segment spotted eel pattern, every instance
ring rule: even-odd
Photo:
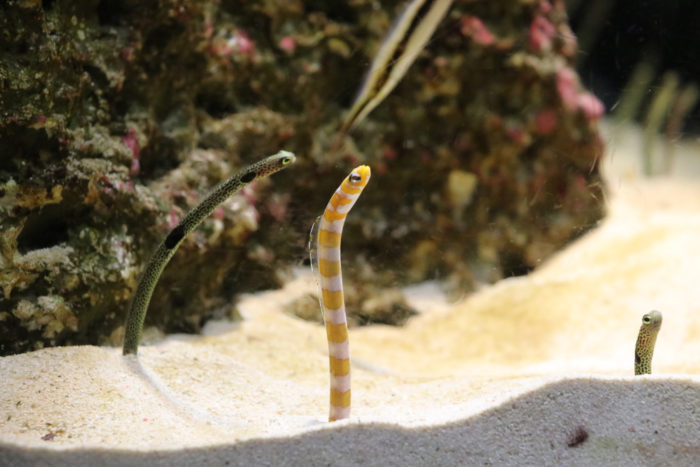
[[[344,302],[340,256],[341,236],[346,216],[356,202],[371,176],[371,172],[368,166],[363,165],[354,169],[344,180],[332,196],[312,235],[312,264],[315,268],[321,291],[320,301],[325,323],[329,350],[330,386],[330,399],[329,422],[350,417],[351,397],[351,383],[349,347],[347,321]]]
[[[642,321],[637,340],[635,350],[635,375],[651,374],[651,365],[656,339],[662,323],[662,314],[658,311],[652,311],[642,316]]]
[[[203,220],[211,214],[213,210],[234,193],[255,180],[262,178],[277,172],[287,167],[295,161],[295,156],[291,152],[281,151],[247,167],[215,187],[210,194],[184,217],[177,226],[173,228],[152,256],[139,282],[128,313],[125,328],[125,336],[123,348],[123,354],[137,354],[138,344],[140,339],[145,318],[152,294],[163,270],[174,254],[184,238],[187,235],[199,226]]]

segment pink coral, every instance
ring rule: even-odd
[[[242,189],[240,193],[243,196],[250,206],[254,206],[257,200],[257,182],[253,182]]]
[[[570,110],[575,110],[578,106],[578,80],[574,71],[569,68],[562,68],[557,71],[556,78],[556,84],[559,95],[565,107]]]
[[[520,127],[516,126],[508,125],[505,130],[507,135],[511,141],[519,145],[524,143],[525,139],[525,133]]]
[[[255,44],[244,31],[237,31],[232,38],[231,43],[235,45],[239,53],[248,57],[252,59],[255,51]]]
[[[127,147],[130,151],[132,155],[132,163],[130,169],[130,173],[134,175],[138,174],[140,170],[140,162],[139,157],[140,153],[140,149],[137,137],[136,132],[133,128],[129,128],[126,135],[122,139],[123,142]]]
[[[589,120],[599,119],[604,113],[604,106],[600,100],[595,96],[589,92],[585,92],[578,96],[578,107],[584,114]]]
[[[134,49],[131,47],[124,47],[120,52],[120,57],[126,61],[130,61],[133,59],[134,55]]]
[[[294,128],[292,127],[288,127],[280,130],[278,134],[278,138],[282,141],[285,141],[295,136],[296,132]]]
[[[178,211],[175,207],[171,207],[168,217],[168,229],[172,229],[177,226],[179,222],[179,218]]]
[[[224,57],[229,56],[233,52],[233,48],[229,44],[229,42],[222,38],[214,38],[214,39],[209,47],[209,51],[212,55],[220,57]]]
[[[130,192],[134,191],[134,187],[133,182],[129,181],[125,183],[120,181],[117,185],[117,189],[120,191],[126,192]]]
[[[266,202],[266,206],[270,214],[276,221],[280,222],[284,221],[288,213],[288,206],[292,196],[288,193],[281,195],[274,195]]]
[[[600,100],[592,94],[588,92],[579,92],[578,79],[574,71],[569,68],[563,68],[557,71],[556,81],[557,89],[560,96],[565,107],[570,110],[580,110],[590,120],[598,119],[604,114],[604,107]]]
[[[397,158],[398,154],[397,150],[393,147],[391,146],[385,146],[383,153],[383,158],[389,161],[393,160]]]
[[[490,45],[495,42],[495,38],[492,34],[480,19],[474,16],[466,15],[461,20],[460,32],[464,35],[471,38],[475,43],[482,45]]]
[[[535,126],[536,132],[543,135],[548,134],[552,132],[556,126],[556,122],[557,118],[555,110],[548,109],[540,112],[535,116]]]
[[[293,53],[296,47],[296,44],[294,39],[290,36],[284,36],[279,42],[279,44],[280,48],[289,53]]]
[[[217,206],[212,213],[212,217],[215,219],[224,219],[225,215],[225,211],[223,207],[221,206]]]
[[[236,31],[227,39],[223,37],[215,37],[209,47],[209,50],[212,55],[222,57],[227,57],[233,54],[234,52],[247,58],[253,60],[255,57],[255,44],[244,31]]]
[[[529,33],[529,40],[530,46],[535,52],[550,51],[552,46],[552,41],[555,35],[556,30],[553,24],[542,16],[538,16],[531,22]]]

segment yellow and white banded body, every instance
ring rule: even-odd
[[[316,272],[321,291],[320,301],[326,327],[329,350],[330,376],[330,404],[329,421],[348,418],[350,414],[351,392],[350,360],[347,321],[344,303],[340,252],[342,231],[346,216],[357,200],[372,174],[368,166],[362,165],[354,169],[344,180],[332,196],[317,224],[312,232],[312,264]]]

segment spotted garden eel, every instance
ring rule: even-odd
[[[185,236],[198,227],[204,219],[210,215],[216,207],[233,194],[252,182],[256,180],[275,173],[287,167],[296,160],[295,155],[287,151],[281,151],[247,167],[218,185],[196,207],[186,214],[177,226],[173,228],[152,256],[141,278],[131,304],[126,321],[123,354],[137,354],[138,345],[151,296],[163,270],[178,248]]]
[[[329,422],[350,417],[351,401],[351,384],[348,330],[344,301],[340,255],[341,237],[346,216],[356,202],[371,176],[371,169],[367,166],[363,165],[356,168],[346,177],[330,199],[323,214],[312,228],[310,249],[312,267],[316,273],[320,288],[320,302],[326,328],[329,352],[330,386],[330,399]]]
[[[635,350],[635,375],[651,374],[651,365],[656,339],[662,323],[662,314],[658,311],[652,311],[642,316],[642,321],[637,340]]]

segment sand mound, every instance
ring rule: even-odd
[[[302,275],[282,290],[250,296],[240,306],[246,319],[242,324],[211,323],[202,337],[171,336],[161,343],[141,347],[139,359],[122,357],[119,349],[92,347],[54,348],[0,359],[0,462],[9,465],[193,465],[306,465],[601,464],[693,464],[700,456],[700,318],[700,184],[678,178],[640,179],[626,161],[612,156],[610,215],[599,227],[527,277],[506,280],[450,306],[434,296],[429,285],[414,289],[409,298],[424,312],[401,329],[379,326],[351,330],[354,375],[352,420],[327,424],[327,361],[324,328],[281,313],[282,306],[314,287],[309,277]],[[651,376],[633,377],[633,347],[642,314],[653,308],[665,313]]]

